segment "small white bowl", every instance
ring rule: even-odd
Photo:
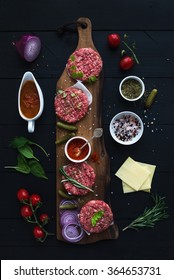
[[[73,137],[66,142],[64,150],[65,152],[66,157],[71,161],[77,163],[83,162],[87,160],[91,153],[91,146],[89,142],[88,142],[86,146],[88,147],[88,152],[85,157],[84,157],[81,159],[77,157],[77,159],[72,158],[68,153],[68,148],[71,143],[72,145],[72,141],[77,141],[79,139],[81,141],[83,141],[82,145],[79,146],[81,147],[86,141],[87,143],[87,139],[83,137],[79,136],[74,136],[76,137]],[[85,150],[85,147],[84,148]]]
[[[110,133],[113,139],[117,142],[123,145],[130,145],[135,143],[140,139],[142,135],[144,130],[144,126],[142,121],[140,117],[136,114],[134,112],[128,111],[123,111],[114,116],[111,120],[109,130],[110,128]],[[129,118],[133,118],[133,121],[129,123],[131,124],[126,126],[123,126],[123,125]],[[134,134],[133,128],[135,128],[136,135],[132,135]],[[122,130],[122,132],[119,131]],[[133,126],[130,125],[132,124]]]
[[[135,76],[128,76],[124,78],[120,83],[119,87],[119,91],[121,95],[125,100],[130,101],[136,101],[140,99],[144,94],[145,90],[145,86],[144,83],[139,77]],[[141,91],[139,95],[137,96],[139,97],[133,98],[129,98],[124,95],[122,91],[122,87],[124,82],[128,81],[129,80],[134,80],[139,82],[141,86]]]

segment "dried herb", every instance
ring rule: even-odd
[[[124,81],[121,88],[122,93],[126,98],[130,99],[134,99],[136,98],[141,94],[142,88],[141,84],[136,80],[134,79],[129,79],[125,81]]]
[[[138,230],[140,228],[150,227],[154,227],[156,222],[168,218],[169,215],[168,215],[166,211],[167,207],[165,201],[165,197],[163,197],[156,195],[154,196],[153,194],[152,198],[154,203],[154,206],[150,208],[145,208],[144,212],[136,219],[122,230],[124,231],[130,229]]]

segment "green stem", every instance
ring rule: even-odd
[[[47,157],[49,156],[49,155],[43,147],[36,143],[32,142],[29,143],[32,144],[38,147],[44,152]]]
[[[45,234],[44,238],[38,240],[41,242],[44,242],[46,239],[48,235],[54,235],[53,233],[49,233],[40,223],[37,218],[36,213],[35,213],[38,208],[39,208],[39,204],[37,205],[35,209],[34,210],[32,203],[30,203],[32,202],[28,203],[25,201],[22,202],[27,205],[31,208],[34,219],[35,220],[28,220],[27,218],[27,222],[31,223],[35,224],[34,223],[38,225],[43,231]]]
[[[130,47],[129,46],[125,41],[122,41],[125,46],[131,51],[135,60],[138,65],[139,63],[139,62],[132,48]]]

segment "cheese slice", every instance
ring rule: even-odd
[[[148,177],[142,185],[139,190],[140,191],[150,192],[151,188],[152,181],[156,167],[155,165],[145,164],[147,163],[136,162],[138,163],[142,166],[144,166],[150,173]],[[135,190],[132,188],[126,183],[122,181],[123,192],[126,193],[134,192]]]
[[[142,185],[147,179],[150,174],[149,170],[135,161],[130,157],[127,158],[127,159],[118,170],[115,174],[115,175],[132,188],[137,191],[141,188]]]
[[[123,194],[124,193],[128,193],[135,192],[135,189],[132,188],[124,182],[122,181]],[[149,189],[143,189],[142,191],[147,192],[151,193],[150,192],[151,188],[147,188]],[[141,191],[141,189],[139,190]]]

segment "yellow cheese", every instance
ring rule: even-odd
[[[120,178],[123,182],[127,183],[129,186],[137,191],[141,188],[142,185],[146,180],[150,174],[150,173],[146,168],[142,166],[131,158],[129,156],[128,158],[119,169],[116,173],[115,175]]]
[[[124,182],[122,180],[123,193],[128,193],[135,192],[135,189],[132,188]],[[142,191],[146,192],[150,192],[151,188],[147,188],[149,189],[143,189]]]
[[[150,173],[148,177],[142,185],[139,190],[140,191],[150,192],[151,188],[151,185],[155,170],[156,166],[155,165],[145,164],[147,163],[136,162],[138,163],[149,171]],[[134,192],[135,190],[129,186],[129,185],[124,182],[122,182],[123,192],[125,193]]]

